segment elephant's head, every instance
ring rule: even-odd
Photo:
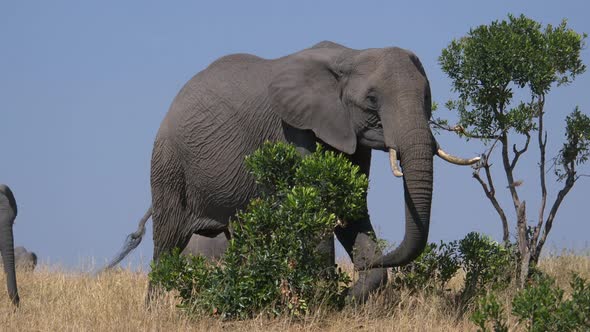
[[[7,185],[0,184],[0,251],[3,261],[4,270],[6,274],[9,297],[15,305],[19,305],[19,299],[17,287],[15,267],[15,260],[12,227],[17,214],[17,205],[13,193]]]
[[[367,268],[400,266],[413,260],[422,252],[427,242],[429,228],[433,179],[433,156],[437,154],[449,161],[466,164],[476,162],[477,158],[465,160],[449,156],[440,150],[430,130],[429,121],[431,114],[431,95],[429,83],[422,65],[417,56],[407,50],[396,48],[354,50],[329,42],[323,42],[310,49],[305,50],[286,58],[287,64],[278,69],[269,90],[274,109],[285,122],[297,128],[312,130],[316,136],[329,145],[348,154],[354,154],[358,145],[389,152],[391,165],[394,175],[403,177],[405,195],[406,217],[405,236],[398,248],[368,265]],[[401,163],[402,173],[397,164],[398,157]]]

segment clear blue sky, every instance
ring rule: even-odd
[[[74,267],[93,258],[101,264],[119,249],[126,235],[135,229],[137,221],[150,204],[149,169],[152,145],[157,129],[173,98],[187,80],[218,57],[231,53],[246,52],[269,58],[279,57],[305,48],[323,40],[331,40],[353,48],[397,46],[413,50],[421,59],[431,82],[433,99],[443,105],[451,96],[450,83],[437,64],[439,53],[453,38],[461,37],[472,27],[506,17],[507,13],[524,14],[543,23],[557,24],[565,17],[577,32],[590,32],[588,1],[433,1],[430,5],[423,1],[234,1],[216,1],[209,4],[184,1],[161,2],[151,1],[5,1],[0,4],[0,183],[11,185],[19,205],[19,213],[14,230],[17,244],[36,251],[42,261]],[[459,239],[471,231],[482,231],[500,240],[501,228],[497,215],[470,174],[472,169],[455,167],[437,160],[435,164],[435,186],[430,241]],[[374,153],[369,198],[369,211],[380,236],[391,242],[399,242],[403,236],[402,181],[391,176],[385,153]],[[590,223],[587,211],[581,210],[590,195],[590,180],[582,178],[562,204],[547,248],[589,248]],[[564,116],[578,104],[586,114],[590,114],[590,74],[585,73],[571,86],[554,89],[547,101],[547,127],[550,132],[548,155],[553,156],[562,144]],[[535,145],[516,171],[524,182],[520,194],[527,202],[529,219],[536,219],[539,196]],[[437,138],[448,151],[467,156],[483,151],[479,142],[465,142],[444,133]],[[131,262],[147,264],[152,254],[151,221],[147,237],[131,257]],[[549,173],[550,203],[559,188]],[[514,215],[509,201],[503,198],[502,203],[510,216]],[[584,49],[583,61],[590,66],[590,52]],[[498,171],[498,189],[507,185]],[[452,115],[443,108],[440,115]]]

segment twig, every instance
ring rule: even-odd
[[[573,186],[575,182],[575,171],[571,171],[569,174],[565,184],[563,188],[559,192],[554,202],[547,219],[545,223],[545,228],[543,234],[536,247],[535,251],[534,262],[537,263],[543,246],[550,231],[551,230],[553,221],[556,215],[558,209],[563,200]]]
[[[533,258],[537,258],[539,254],[537,251],[538,249],[537,242],[542,226],[544,219],[544,213],[546,206],[547,197],[545,164],[546,162],[546,153],[547,135],[546,131],[543,139],[544,124],[543,120],[544,108],[544,95],[539,96],[538,109],[539,113],[538,115],[539,121],[538,140],[538,144],[540,152],[539,172],[541,191],[541,204],[539,209],[538,220],[537,224],[534,229],[531,244],[532,242]]]
[[[444,125],[432,120],[429,120],[430,124],[439,129],[446,130],[444,131],[454,132],[460,135],[461,135],[465,136],[469,138],[480,139],[498,139],[499,137],[500,136],[494,135],[489,136],[483,135],[478,135],[470,133],[464,129],[465,128],[460,125],[451,126],[447,125]]]
[[[513,146],[513,151],[515,155],[513,160],[512,161],[510,167],[513,171],[520,157],[523,153],[527,151],[531,137],[529,133],[527,132],[525,135],[527,136],[526,143],[525,141],[525,145],[522,150],[517,150],[516,145],[515,143]]]
[[[514,179],[512,170],[510,167],[510,163],[508,153],[508,137],[506,132],[504,132],[501,137],[502,147],[502,157],[504,168],[506,174],[508,186],[511,194],[515,210],[517,214],[520,203],[519,197],[514,184]]]
[[[494,148],[498,140],[496,140],[492,145],[482,161],[479,167],[475,169],[473,173],[473,177],[480,183],[484,192],[490,201],[497,212],[501,220],[503,228],[503,240],[506,244],[509,240],[509,230],[507,218],[504,211],[495,197],[495,190],[492,178],[490,169],[491,165],[488,163],[490,155]],[[487,185],[480,176],[478,171],[483,167],[486,173],[486,177],[488,181]]]

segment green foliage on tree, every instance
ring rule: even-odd
[[[555,174],[560,181],[575,178],[569,175],[576,174],[575,167],[586,163],[590,155],[590,118],[584,114],[576,107],[574,111],[566,117],[566,130],[565,132],[566,140],[558,154],[555,164],[562,167],[555,167]]]
[[[547,164],[546,149],[548,136],[544,126],[545,104],[547,96],[552,88],[573,82],[576,77],[585,72],[586,68],[581,59],[581,51],[584,47],[586,34],[580,34],[569,28],[565,19],[557,26],[543,25],[522,15],[516,16],[509,15],[507,20],[497,21],[471,29],[466,36],[451,42],[442,52],[439,61],[443,71],[451,78],[453,89],[457,94],[457,99],[446,102],[446,107],[458,114],[458,124],[451,127],[445,119],[433,119],[432,124],[435,129],[447,129],[466,139],[481,139],[487,146],[480,163],[474,167],[473,177],[479,182],[486,196],[498,214],[503,228],[503,239],[507,244],[510,239],[509,222],[508,217],[498,200],[494,180],[500,171],[508,182],[507,193],[512,200],[516,218],[518,247],[521,266],[521,285],[528,274],[528,266],[536,264],[561,202],[582,174],[578,173],[578,168],[586,162],[590,153],[590,118],[576,108],[566,119],[566,135],[563,147],[552,160],[557,180],[563,182],[563,188],[558,192],[549,212],[545,215],[548,204],[546,172]],[[537,221],[532,225],[527,224],[526,201],[519,196],[519,187],[523,183],[517,176],[517,165],[521,157],[527,152],[533,135],[539,148],[539,187],[541,198]],[[501,169],[494,168],[492,173],[492,165],[501,165]],[[493,158],[499,158],[500,162],[492,163]],[[522,144],[519,148],[515,142]],[[497,146],[500,151],[494,151]]]
[[[584,45],[585,34],[581,35],[568,28],[565,20],[555,27],[548,25],[543,29],[541,24],[522,15],[517,17],[508,14],[508,20],[496,21],[470,30],[466,37],[453,41],[443,50],[439,60],[442,69],[453,80],[453,88],[459,95],[459,99],[446,103],[449,108],[459,111],[460,125],[471,133],[488,137],[493,137],[511,128],[523,135],[537,128],[533,120],[540,115],[534,102],[539,102],[538,97],[543,97],[550,91],[553,84],[560,85],[570,83],[587,68],[581,61],[580,52]],[[515,90],[528,87],[534,103],[513,102]]]
[[[364,199],[368,185],[368,178],[343,155],[324,150],[319,144],[316,151],[303,159],[291,144],[279,143],[266,143],[262,147],[246,159],[246,164],[262,189],[260,197],[255,199],[231,221],[232,237],[227,251],[219,262],[210,262],[202,257],[193,257],[187,260],[176,251],[160,260],[157,265],[152,265],[151,280],[169,290],[177,290],[182,301],[181,306],[201,314],[219,316],[223,318],[248,318],[260,314],[274,315],[287,314],[298,316],[319,305],[335,308],[342,306],[350,278],[334,266],[326,266],[326,259],[317,249],[321,240],[333,236],[333,229],[339,222],[356,220],[367,212]]]

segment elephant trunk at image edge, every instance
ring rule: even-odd
[[[4,269],[6,276],[8,293],[11,300],[15,305],[19,305],[19,299],[16,276],[15,263],[14,243],[12,227],[17,214],[16,202],[13,194],[9,187],[0,184],[0,251],[2,255]]]

